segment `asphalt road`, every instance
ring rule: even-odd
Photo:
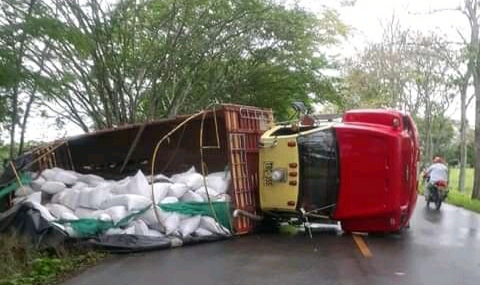
[[[420,196],[410,229],[401,235],[382,237],[364,237],[372,256],[368,258],[361,254],[351,236],[338,236],[326,234],[315,234],[311,240],[303,235],[292,236],[282,235],[261,235],[244,237],[223,241],[132,255],[120,255],[67,281],[66,285],[100,284],[135,285],[171,284],[184,285],[246,284],[250,285],[261,284],[290,284],[339,284],[343,285],[358,284],[458,285],[463,284],[480,285],[480,215],[445,204],[440,211],[427,210],[422,197]]]

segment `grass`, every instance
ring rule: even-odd
[[[52,284],[60,281],[72,274],[95,264],[105,257],[104,253],[93,251],[69,249],[61,247],[54,250],[37,250],[33,248],[28,240],[14,234],[2,234],[0,237],[0,285],[39,285]]]
[[[449,184],[451,189],[461,194],[458,190],[459,173],[459,169],[457,168],[451,168],[449,172]],[[474,170],[473,168],[468,168],[467,170],[466,168],[465,181],[465,194],[471,195],[472,189],[473,191]]]
[[[462,207],[469,210],[480,213],[480,200],[472,200],[471,195],[473,187],[473,180],[474,172],[473,168],[466,169],[465,184],[465,192],[459,192],[458,189],[459,168],[451,168],[449,175],[449,182],[450,190],[446,202],[453,205],[457,206]],[[420,192],[423,194],[424,186],[422,183],[419,187]]]

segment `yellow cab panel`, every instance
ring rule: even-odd
[[[303,200],[301,186],[302,169],[299,152],[298,138],[304,136],[317,132],[324,129],[331,128],[331,125],[319,127],[304,127],[297,129],[290,126],[278,126],[264,133],[260,141],[259,160],[260,158],[260,206],[263,211],[288,212],[297,212]]]
[[[268,133],[272,133],[279,128],[275,128],[271,132],[267,132],[261,139],[262,148],[260,150],[260,182],[260,201],[262,210],[272,210],[277,209],[294,211],[296,209],[299,189],[298,179],[299,173],[298,150],[296,143],[296,135],[283,136],[279,138],[269,137]],[[297,176],[291,176],[293,172]]]

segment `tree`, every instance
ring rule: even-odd
[[[419,126],[420,135],[424,149],[424,163],[428,163],[436,149],[436,141],[440,133],[432,133],[437,121],[443,121],[445,111],[449,108],[452,97],[451,72],[444,54],[449,48],[445,40],[432,33],[424,34],[402,28],[397,19],[393,17],[385,27],[382,41],[378,43],[370,43],[364,51],[347,65],[343,87],[345,106],[350,107],[380,107],[395,108],[411,113],[416,121],[422,122]]]
[[[462,48],[456,51],[452,49],[450,50],[445,50],[444,55],[449,67],[453,72],[451,79],[453,85],[457,87],[460,94],[460,110],[461,114],[460,127],[460,135],[458,147],[459,149],[458,157],[460,157],[459,166],[459,181],[458,188],[460,192],[464,192],[465,186],[465,182],[466,168],[468,152],[467,135],[468,128],[466,112],[474,96],[468,96],[467,91],[471,83],[471,79],[472,75],[471,66],[467,64],[468,55],[468,51],[466,48]],[[464,44],[467,44],[464,39]]]
[[[2,105],[3,109],[0,109],[0,121],[9,132],[10,142],[10,148],[9,155],[11,159],[23,150],[28,119],[31,113],[33,104],[37,99],[41,76],[48,49],[48,45],[44,42],[39,49],[36,45],[40,43],[36,39],[39,34],[41,34],[42,26],[34,24],[39,13],[44,7],[41,1],[33,0],[23,1],[5,0],[0,6],[0,52],[2,56],[0,62],[0,90]],[[34,54],[40,64],[36,65],[29,60]],[[20,135],[18,147],[16,147],[16,137]]]
[[[479,35],[480,31],[480,24],[479,20],[480,14],[479,8],[480,2],[477,0],[464,0],[463,4],[457,10],[461,12],[465,16],[468,21],[470,29],[470,35],[466,36],[459,32],[460,37],[461,36],[465,46],[467,57],[467,62],[468,72],[471,72],[473,80],[473,84],[475,103],[475,158],[476,156],[475,164],[474,185],[472,193],[472,198],[476,199],[480,199],[480,121],[480,39]]]
[[[96,0],[78,1],[56,1],[44,11],[43,19],[51,23],[45,41],[49,42],[49,61],[44,70],[46,79],[42,87],[49,110],[65,120],[70,120],[86,131],[185,113],[208,106],[216,102],[227,102],[272,107],[281,118],[292,100],[301,100],[309,102],[328,101],[339,101],[332,79],[322,75],[322,70],[334,65],[324,54],[319,48],[335,44],[337,37],[345,35],[347,30],[334,11],[327,9],[320,18],[298,7],[290,8],[263,0],[252,0],[236,2],[225,0],[190,0],[144,1],[124,0],[113,6],[102,4]],[[32,61],[41,64],[33,56]]]

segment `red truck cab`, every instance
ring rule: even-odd
[[[276,217],[308,217],[311,222],[316,217],[326,217],[341,222],[343,230],[349,232],[395,232],[407,226],[416,204],[418,185],[418,175],[419,143],[417,129],[411,116],[400,111],[379,109],[351,110],[343,114],[342,121],[317,125],[277,126],[263,134],[260,145],[260,206],[265,215]]]
[[[343,117],[343,123],[335,126],[339,150],[340,168],[340,184],[336,210],[333,214],[333,218],[342,222],[343,229],[347,231],[383,231],[398,230],[407,225],[416,203],[418,184],[417,176],[418,172],[419,146],[417,129],[410,115],[396,111],[374,110],[358,110],[345,113]]]

